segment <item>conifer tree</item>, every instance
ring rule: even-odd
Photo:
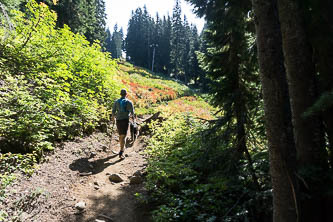
[[[199,63],[197,53],[200,49],[200,39],[198,35],[198,31],[196,27],[197,26],[192,25],[191,29],[190,38],[191,36],[190,43],[190,47],[188,63],[189,65],[187,74],[189,79],[194,81],[194,84],[197,88],[198,86],[199,76],[201,71],[202,71],[200,67],[199,68]]]
[[[232,141],[230,145],[234,147],[234,160],[236,162],[245,157],[247,159],[249,170],[251,174],[253,185],[260,190],[257,177],[252,164],[252,158],[248,150],[247,143],[250,126],[249,117],[255,113],[255,108],[260,104],[257,96],[259,92],[257,87],[251,87],[251,85],[256,85],[258,81],[258,76],[256,75],[257,63],[254,57],[254,52],[251,48],[251,39],[253,34],[249,28],[253,24],[247,17],[251,7],[250,2],[244,1],[213,0],[208,2],[204,2],[197,0],[191,0],[190,2],[195,4],[198,14],[204,16],[208,22],[205,34],[208,48],[206,54],[202,55],[201,61],[203,62],[202,66],[210,77],[211,81],[210,87],[211,93],[215,95],[213,99],[215,104],[224,111],[223,120],[234,129],[225,134],[229,136],[227,141]]]
[[[93,27],[92,32],[91,39],[87,39],[91,42],[98,39],[103,46],[105,41],[106,35],[106,19],[105,4],[104,0],[94,0],[96,1],[94,6],[93,11],[95,10],[95,22],[92,24],[94,28]]]
[[[122,53],[123,37],[122,29],[121,28],[118,32],[118,26],[117,23],[114,27],[114,31],[112,35],[110,47],[111,56],[114,58],[120,58],[122,57]]]
[[[111,46],[112,36],[110,31],[109,28],[107,28],[106,33],[105,48],[105,49],[107,52],[111,52]]]
[[[58,27],[63,27],[65,24],[69,26],[74,33],[79,33],[85,35],[88,40],[92,43],[97,39],[103,45],[105,41],[107,35],[106,30],[106,21],[105,4],[104,0],[64,0],[60,1],[54,6],[53,1],[49,0],[45,1],[39,0],[39,2],[44,2],[49,5],[50,8],[56,12],[58,16],[57,23]]]
[[[147,67],[147,49],[148,47],[146,43],[145,36],[146,38],[145,31],[146,30],[147,30],[144,26],[144,20],[143,11],[141,8],[137,8],[134,13],[132,11],[132,15],[129,21],[126,39],[125,42],[125,47],[127,58],[127,60],[133,63],[138,66]]]
[[[181,44],[181,45],[183,49],[181,53],[182,54],[181,61],[181,69],[182,69],[184,73],[183,75],[183,79],[186,85],[189,81],[190,65],[190,60],[189,62],[190,56],[190,51],[192,47],[191,42],[192,37],[191,34],[191,29],[187,19],[186,15],[184,15],[183,26],[183,32],[182,30],[183,36]]]
[[[182,21],[181,16],[181,9],[180,0],[176,0],[174,10],[173,8],[172,25],[172,29],[170,43],[171,41],[171,53],[170,51],[171,68],[172,74],[177,78],[178,78],[183,75],[184,75],[184,69],[183,71],[182,61],[184,49],[184,30]]]
[[[163,57],[161,57],[161,41],[163,32],[162,21],[160,18],[158,13],[157,12],[156,17],[153,25],[152,38],[152,42],[151,47],[154,49],[155,48],[154,62],[154,71],[157,72],[162,72]]]
[[[159,42],[159,51],[158,55],[161,59],[161,69],[160,71],[165,74],[169,75],[171,71],[170,62],[171,46],[170,41],[172,29],[171,20],[170,16],[164,17],[166,16],[164,16],[162,24],[162,35]]]

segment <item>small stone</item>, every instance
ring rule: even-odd
[[[108,171],[106,174],[107,176],[111,175]]]
[[[95,190],[99,190],[100,188],[100,187],[95,185],[94,188]]]
[[[82,201],[80,202],[79,202],[75,204],[75,208],[81,211],[85,209],[86,207],[86,203]]]
[[[129,155],[127,154],[125,154],[125,157],[129,157]]]
[[[95,222],[107,222],[105,220],[95,219]]]
[[[78,174],[80,175],[78,176],[88,176],[92,175],[92,172],[83,172]],[[82,180],[82,182],[83,182],[83,181]]]
[[[22,221],[26,221],[27,219],[28,217],[29,219],[29,214],[25,212],[24,211],[21,215],[21,219]]]
[[[118,183],[123,181],[123,179],[117,174],[113,174],[109,176],[109,180],[112,182]]]
[[[130,183],[131,185],[138,184],[142,183],[142,177],[136,176],[134,176],[130,178]]]
[[[93,169],[95,167],[91,164],[89,164],[90,169]]]
[[[96,180],[94,183],[94,185],[99,186],[99,184]]]

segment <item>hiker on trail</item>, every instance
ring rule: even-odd
[[[114,122],[116,117],[116,122],[117,128],[119,135],[120,148],[119,157],[121,158],[125,158],[123,157],[125,142],[125,138],[128,130],[129,122],[129,118],[132,114],[132,118],[135,123],[135,120],[134,107],[132,102],[126,98],[128,92],[124,89],[122,89],[120,93],[121,97],[121,98],[115,101],[113,105],[112,112],[112,121]]]

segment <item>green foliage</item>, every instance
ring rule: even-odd
[[[69,26],[71,30],[75,33],[79,34],[84,35],[91,44],[97,41],[101,43],[104,46],[107,33],[106,34],[105,28],[106,24],[105,1],[103,0],[78,0],[74,1],[70,0],[55,1],[51,0],[38,0],[38,2],[42,2],[48,4],[52,10],[56,12],[58,17],[57,22],[57,27],[61,28],[65,26]]]
[[[10,153],[4,154],[0,154],[0,161],[1,159],[0,165],[0,169],[1,175],[10,175],[15,172],[19,171],[24,174],[30,176],[33,174],[35,168],[36,168],[37,159],[37,155],[34,151],[34,153],[26,154],[14,154]]]
[[[27,13],[15,12],[16,16],[13,20],[16,29],[7,39],[3,39],[0,44],[1,51],[0,58],[1,93],[0,104],[0,136],[5,142],[7,149],[12,149],[16,146],[16,152],[38,151],[41,155],[43,150],[52,150],[52,141],[68,138],[92,132],[98,125],[100,121],[106,121],[112,101],[116,98],[118,91],[122,86],[116,83],[114,76],[117,66],[116,62],[110,59],[109,55],[101,52],[100,46],[96,44],[91,45],[83,36],[71,32],[67,26],[61,29],[55,29],[56,19],[55,14],[51,12],[45,4],[40,4],[30,1],[27,5]],[[0,34],[5,33],[2,28]]]
[[[0,221],[10,221],[9,218],[8,212],[6,212],[6,199],[12,190],[8,187],[14,183],[18,176],[13,173],[15,172],[20,172],[26,175],[31,176],[35,170],[37,161],[37,157],[36,153],[21,155],[23,154],[11,154],[13,153],[1,154],[0,152],[0,210]]]
[[[1,0],[0,3],[3,4],[4,8],[7,12],[7,13],[11,13],[11,10],[18,10],[20,5],[24,0]],[[3,13],[2,10],[0,14],[2,17]]]
[[[154,42],[151,42],[152,36],[152,30],[154,22],[148,12],[145,6],[144,8],[138,8],[133,12],[131,17],[128,23],[128,27],[127,34],[125,42],[125,48],[126,52],[127,60],[138,66],[149,68],[151,67],[152,55],[150,45]]]
[[[253,156],[255,169],[260,172],[262,187],[261,191],[256,190],[246,161],[240,161],[237,166],[233,160],[233,153],[228,143],[223,142],[221,133],[206,123],[202,123],[187,115],[180,114],[172,116],[162,123],[152,123],[153,135],[148,142],[147,153],[149,157],[148,173],[146,186],[151,195],[149,200],[159,207],[153,213],[154,221],[253,221],[266,220],[270,217],[271,189],[269,183],[267,153],[263,152],[259,155]]]
[[[16,178],[14,175],[10,174],[9,175],[7,174],[1,174],[0,177],[0,202],[2,202],[6,196],[6,190],[7,186],[11,185]],[[1,215],[0,213],[0,217],[1,219]],[[1,214],[1,210],[0,212]]]
[[[5,83],[1,90],[2,94],[0,101],[1,110],[0,111],[0,128],[1,136],[5,137],[8,143],[12,146],[16,147],[17,151],[32,151],[34,150],[40,152],[52,149],[51,143],[49,142],[51,134],[50,130],[56,126],[50,115],[44,112],[47,108],[46,104],[41,101],[37,96],[29,93],[29,88],[33,87],[21,76],[16,79],[10,76],[4,79]]]
[[[311,107],[307,109],[307,110],[303,115],[304,117],[308,117],[314,114],[318,113],[322,111],[325,111],[332,107],[333,103],[333,91],[329,92],[327,92],[323,93]]]

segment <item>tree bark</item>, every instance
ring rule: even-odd
[[[323,180],[318,176],[325,171],[323,169],[327,168],[327,153],[324,144],[324,138],[322,121],[319,115],[314,115],[305,119],[303,115],[306,110],[314,104],[317,98],[317,92],[315,74],[315,66],[312,59],[313,55],[313,51],[306,34],[304,22],[298,0],[278,0],[278,6],[281,29],[284,55],[289,86],[290,97],[294,130],[295,141],[298,159],[297,162],[300,170],[316,170],[318,175],[311,175],[312,177],[302,176],[301,191],[311,197],[303,198],[301,202],[300,221],[322,221],[322,203],[321,199],[316,192],[319,192],[321,184]],[[314,180],[313,176],[318,177]]]
[[[321,129],[321,120],[317,115],[310,118],[305,118],[302,116],[305,111],[314,104],[317,98],[317,94],[315,75],[315,67],[312,58],[313,55],[310,43],[308,41],[304,26],[302,17],[299,6],[296,0],[278,0],[281,28],[282,31],[283,47],[286,64],[287,76],[288,80],[295,133],[296,148],[298,153],[298,161],[301,166],[309,164],[322,164],[326,157],[323,147],[323,137]]]
[[[293,130],[291,120],[291,114],[288,89],[284,64],[280,26],[278,18],[277,5],[276,0],[252,0],[256,20],[256,25],[257,41],[261,80],[263,88],[263,92],[265,115],[265,119],[268,142],[270,161],[270,171],[272,180],[273,194],[273,222],[293,222],[297,221],[298,211],[298,206],[297,201],[298,197],[297,184],[295,176],[296,164],[296,153],[293,135]]]

